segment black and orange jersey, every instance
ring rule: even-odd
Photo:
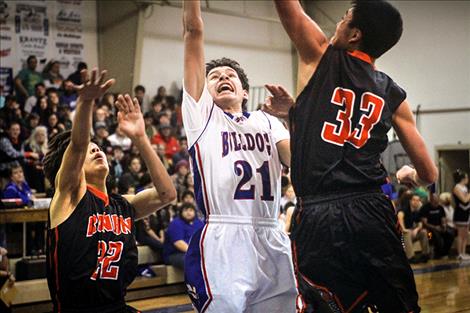
[[[107,195],[88,185],[87,191],[67,220],[55,228],[48,230],[47,247],[47,276],[49,288],[54,307],[54,312],[121,312],[125,306],[124,298],[128,285],[134,280],[137,270],[137,252],[134,221],[135,210],[126,199],[118,195]]]
[[[387,173],[380,161],[380,154],[386,149],[388,141],[387,134],[392,125],[392,114],[406,97],[406,93],[387,75],[375,69],[369,56],[361,51],[348,52],[329,45],[312,77],[297,99],[296,104],[290,111],[291,145],[292,155],[291,169],[293,185],[298,196],[309,196],[338,191],[351,191],[378,188],[386,181]]]

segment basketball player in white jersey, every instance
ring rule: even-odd
[[[296,311],[296,300],[297,292],[291,257],[290,241],[278,226],[277,218],[279,213],[281,162],[290,165],[289,133],[277,119],[261,111],[247,112],[242,110],[242,105],[247,101],[249,87],[246,75],[237,62],[225,58],[212,61],[204,66],[203,27],[199,1],[185,1],[183,21],[184,27],[184,85],[182,111],[184,127],[187,135],[195,186],[195,193],[198,206],[206,216],[206,225],[193,235],[185,258],[185,277],[191,299],[198,312],[249,313],[269,312],[274,313],[291,313]]]

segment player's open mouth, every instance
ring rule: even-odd
[[[232,92],[234,92],[234,88],[228,83],[223,83],[219,85],[217,89],[217,92],[220,94],[227,91]]]

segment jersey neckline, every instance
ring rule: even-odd
[[[361,60],[373,66],[374,70],[375,68],[375,66],[372,60],[372,57],[365,53],[359,50],[355,50],[353,51],[348,51],[347,53],[352,56]]]
[[[89,191],[94,195],[100,199],[104,202],[105,207],[109,205],[109,198],[107,194],[94,187],[90,185],[87,185],[87,190]]]

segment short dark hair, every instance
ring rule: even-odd
[[[379,57],[395,45],[399,40],[403,31],[403,23],[401,15],[399,11],[389,3],[383,0],[353,0],[352,21],[349,23],[349,27],[357,27],[362,33],[362,39],[360,45],[360,50],[375,58]]]
[[[87,69],[88,67],[86,63],[84,62],[79,62],[77,66],[77,70],[80,71],[84,69]]]
[[[45,156],[43,162],[44,168],[43,170],[46,177],[49,181],[52,186],[55,187],[55,179],[58,171],[62,162],[63,156],[71,140],[71,131],[70,130],[55,134],[49,142],[48,147],[48,151]]]
[[[35,89],[36,89],[41,86],[45,88],[45,84],[41,82],[35,84]]]
[[[194,200],[195,198],[195,197],[194,193],[190,190],[186,190],[182,193],[181,198],[182,199],[183,199],[187,196],[190,195]]]
[[[180,216],[184,210],[189,209],[194,209],[192,210],[196,211],[196,208],[194,204],[192,203],[186,203],[182,204],[182,205],[180,209]]]
[[[12,178],[11,177],[12,175],[14,170],[19,168],[23,169],[20,163],[16,161],[12,163],[8,169],[8,177]]]
[[[27,64],[29,64],[29,62],[33,59],[37,59],[35,55],[31,55],[29,56],[28,56],[27,60]]]
[[[135,85],[134,92],[141,91],[145,93],[145,91],[146,91],[144,86],[140,85],[137,85],[136,87]]]
[[[249,91],[249,82],[246,74],[242,67],[241,67],[239,63],[234,60],[227,58],[220,58],[222,59],[217,59],[213,60],[206,64],[206,77],[212,69],[219,67],[225,66],[229,67],[233,69],[237,72],[237,74],[241,81],[243,89],[247,91]]]

